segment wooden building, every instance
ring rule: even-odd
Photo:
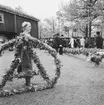
[[[32,26],[31,35],[34,37],[38,38],[39,37],[38,33],[39,35],[38,24],[39,20],[38,19],[34,17],[18,11],[11,8],[7,6],[0,5],[0,36],[4,35],[5,36],[9,39],[13,38],[14,36],[19,35],[19,34],[21,31],[21,26],[24,21],[26,21],[30,22]]]

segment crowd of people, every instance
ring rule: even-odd
[[[54,50],[55,48],[58,53],[59,51],[59,54],[63,54],[63,47],[76,48],[96,48],[94,47],[102,49],[103,47],[103,41],[104,39],[102,37],[101,32],[96,32],[96,36],[95,34],[94,37],[89,40],[89,39],[87,36],[86,38],[82,36],[83,37],[71,37],[68,39],[63,36],[65,35],[60,35],[59,33],[55,34],[53,38],[49,39],[45,39],[44,42],[48,44],[54,48]]]

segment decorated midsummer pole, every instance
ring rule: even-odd
[[[19,94],[24,92],[33,91],[33,92],[36,91],[47,89],[53,88],[57,82],[57,81],[60,76],[60,72],[61,66],[60,61],[57,57],[57,52],[51,47],[45,43],[44,43],[37,39],[32,37],[28,32],[30,32],[31,26],[30,28],[30,23],[26,22],[25,23],[23,26],[24,26],[25,30],[22,31],[24,32],[19,35],[21,36],[15,37],[17,38],[11,40],[6,43],[3,44],[0,50],[0,54],[2,57],[2,52],[12,46],[15,46],[15,59],[13,60],[11,65],[7,72],[3,74],[3,77],[0,84],[0,97],[8,96],[16,94]],[[42,77],[47,83],[43,85],[30,85],[30,80],[28,81],[29,83],[27,86],[19,89],[4,90],[3,88],[6,84],[6,82],[13,79],[14,78],[25,78],[26,80],[27,76],[30,76],[31,78],[35,75],[37,75],[35,71],[31,69],[31,70],[24,71],[23,68],[23,63],[24,63],[23,59],[24,53],[27,53],[29,59],[28,60],[30,63],[32,59],[36,65],[38,69],[39,73]],[[39,58],[34,50],[35,48],[44,49],[42,50],[47,50],[50,55],[54,58],[54,62],[56,66],[55,74],[53,78],[51,80],[45,69],[41,63],[40,59]],[[20,73],[16,74],[15,73],[16,67],[17,69],[22,62],[22,69]]]

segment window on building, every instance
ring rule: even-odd
[[[2,13],[0,13],[0,23],[4,23],[4,14]]]

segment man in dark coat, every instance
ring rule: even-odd
[[[64,41],[64,37],[65,36],[61,35],[59,41],[59,54],[62,55],[63,53]]]
[[[55,37],[53,41],[53,49],[54,47],[57,52],[59,51],[59,43],[60,43],[59,39],[60,41],[59,34],[58,32],[55,36]]]
[[[102,49],[103,45],[103,39],[101,35],[100,36],[100,32],[96,32],[97,35],[96,40],[96,47]]]

